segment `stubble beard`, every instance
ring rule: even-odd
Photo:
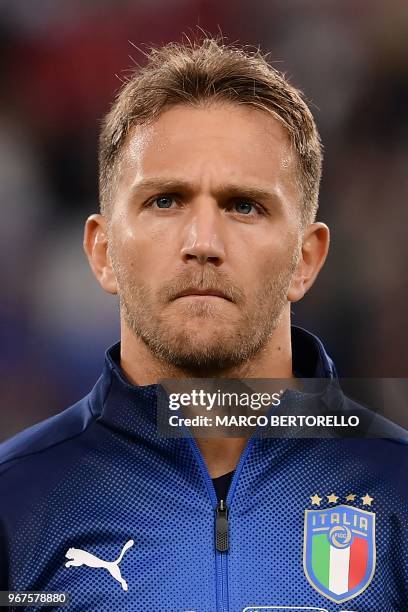
[[[253,359],[265,348],[280,320],[287,302],[287,292],[298,258],[297,250],[286,269],[278,268],[269,269],[265,282],[250,299],[250,305],[244,292],[231,284],[219,270],[215,272],[207,263],[199,274],[185,275],[163,286],[155,297],[148,286],[137,283],[117,261],[114,266],[119,292],[121,313],[128,328],[140,339],[155,357],[164,364],[179,369],[196,376],[212,376],[238,367]],[[221,310],[209,302],[184,303],[181,312],[184,316],[175,318],[168,308],[158,309],[157,304],[161,306],[171,303],[172,296],[190,286],[215,287],[225,292],[235,304],[231,307],[239,310],[240,316],[233,321],[228,315],[229,308]],[[211,326],[203,341],[202,326]]]

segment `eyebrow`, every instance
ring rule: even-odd
[[[188,195],[192,195],[196,190],[192,184],[182,179],[149,178],[139,181],[132,186],[132,195],[139,196],[145,193],[172,193],[182,191]],[[280,200],[279,194],[274,189],[270,190],[256,186],[233,184],[222,184],[212,193],[219,197],[242,197],[255,200]]]

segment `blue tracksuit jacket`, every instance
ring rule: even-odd
[[[66,610],[158,612],[260,612],[264,610],[382,612],[408,612],[408,437],[405,431],[389,423],[387,438],[270,438],[254,433],[242,454],[224,504],[219,508],[213,484],[194,438],[160,438],[156,432],[156,386],[135,387],[126,380],[118,364],[118,344],[107,352],[104,372],[89,395],[60,414],[25,431],[0,446],[0,590],[67,592],[71,598]],[[306,376],[336,379],[335,369],[320,340],[302,329],[292,328],[295,370]],[[344,412],[364,410],[346,399],[339,389],[336,399]],[[294,392],[300,408],[307,399],[307,393]]]

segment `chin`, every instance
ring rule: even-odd
[[[185,347],[188,352],[200,352],[207,354],[214,352],[218,353],[227,350],[231,347],[231,351],[234,351],[237,336],[236,329],[236,325],[229,321],[227,324],[223,321],[211,320],[204,321],[197,319],[195,320],[184,320],[181,329],[181,333],[175,333],[176,343],[181,347]]]
[[[243,347],[238,345],[234,340],[235,334],[231,333],[232,330],[226,330],[215,324],[195,329],[191,329],[190,325],[186,325],[181,336],[176,337],[168,344],[173,360],[178,362],[177,365],[189,369],[194,369],[207,368],[216,370],[234,366],[242,361],[241,354],[243,351]]]
[[[201,354],[206,355],[214,353],[219,353],[228,349],[227,335],[224,336],[218,325],[209,325],[206,329],[203,329],[198,326],[185,325],[185,326],[182,336],[177,338],[175,344],[177,344],[179,348],[179,352],[185,352],[189,354]],[[228,338],[231,336],[228,333]]]
[[[226,300],[215,298],[217,299],[207,299],[202,296],[198,299],[189,299],[177,300],[174,304],[176,307],[177,314],[181,315],[183,322],[186,318],[191,320],[198,319],[204,319],[209,320],[212,318],[217,319],[221,318],[226,319],[226,317],[230,318],[232,313],[231,308],[232,304]]]
[[[193,346],[184,348],[184,350],[172,354],[169,360],[173,365],[189,372],[195,373],[199,376],[204,374],[208,377],[223,370],[236,366],[239,362],[233,357],[233,353],[228,351],[225,346],[215,346],[207,345],[203,351],[203,346],[196,350]]]

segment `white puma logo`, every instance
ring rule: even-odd
[[[71,559],[65,563],[65,567],[78,566],[85,565],[94,568],[106,568],[114,579],[118,581],[121,585],[123,590],[127,591],[128,587],[127,582],[122,578],[119,565],[126,551],[134,545],[134,540],[132,539],[125,543],[119,556],[115,561],[107,561],[99,559],[95,555],[83,550],[75,548],[69,548],[65,555],[66,558]]]

